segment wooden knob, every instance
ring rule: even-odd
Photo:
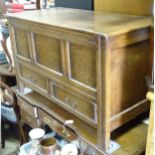
[[[31,118],[27,116],[26,117],[27,121],[30,122],[31,122]]]
[[[72,104],[72,108],[75,109],[77,108],[77,102],[75,102]]]
[[[32,83],[36,83],[37,81],[37,79],[33,76],[31,76],[30,80]]]

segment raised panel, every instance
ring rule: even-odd
[[[19,55],[24,57],[28,59],[30,59],[30,56],[28,42],[27,31],[21,30],[23,29],[16,28],[14,29],[15,33],[16,44],[17,50],[17,54],[19,54]]]
[[[62,72],[61,55],[61,49],[60,40],[47,36],[38,34],[34,34],[35,49],[36,55],[36,59],[37,63],[48,68],[56,71],[61,73]]]
[[[91,46],[82,46],[84,45],[70,43],[70,54],[71,72],[71,78],[86,85],[91,87],[96,88],[96,48]]]
[[[112,80],[111,89],[111,105],[114,104],[118,106],[111,106],[111,116],[113,116],[141,101],[145,99],[146,97],[147,90],[147,86],[145,78],[149,73],[149,55],[148,51],[150,51],[150,45],[149,41],[143,41],[129,46],[117,49],[111,52],[111,82]]]
[[[94,104],[84,100],[79,97],[78,97],[70,92],[66,89],[60,86],[56,85],[53,84],[53,96],[58,102],[63,103],[61,104],[71,108],[73,110],[71,111],[76,113],[76,112],[81,114],[81,115],[93,120],[95,123],[96,121],[96,106],[98,106]]]

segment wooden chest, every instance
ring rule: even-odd
[[[65,110],[66,114],[70,113],[76,117],[75,123],[77,131],[82,121],[81,127],[87,126],[85,134],[80,134],[103,150],[108,150],[110,136],[110,132],[149,109],[145,96],[147,88],[145,78],[149,71],[150,41],[150,32],[151,18],[142,16],[127,15],[102,12],[95,12],[72,9],[57,8],[45,10],[24,12],[19,14],[8,15],[12,44],[16,66],[19,91],[24,93],[24,88],[28,87],[32,89],[47,98],[51,100],[51,104],[55,104]]]

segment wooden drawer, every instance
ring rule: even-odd
[[[35,118],[39,118],[38,117],[37,107],[31,105],[27,102],[21,98],[19,96],[18,99],[18,104],[21,110],[22,108],[25,112],[26,110],[28,114]]]
[[[97,119],[97,105],[95,103],[89,102],[90,101],[83,99],[85,98],[80,98],[80,96],[77,96],[72,92],[68,90],[63,87],[53,83],[52,86],[52,96],[53,100],[54,100],[64,108],[68,110],[70,112],[76,115],[82,119],[88,122],[90,121],[96,123]]]
[[[40,126],[39,119],[35,118],[26,111],[22,109],[20,109],[21,118],[23,122],[27,124],[33,128],[39,127]]]
[[[27,67],[20,65],[20,69],[22,78],[23,78],[28,81],[28,82],[32,84],[36,87],[42,90],[42,91],[46,91],[47,89],[47,79],[42,75],[34,71]]]
[[[64,131],[63,124],[64,121],[62,120],[58,120],[58,117],[50,115],[43,111],[44,110],[39,109],[38,111],[40,120],[41,120],[44,125],[46,124],[47,125],[54,131],[58,133],[58,134],[64,138],[69,141],[73,141],[73,140],[77,139],[77,135],[73,132],[75,131],[73,131],[67,127],[66,126]]]

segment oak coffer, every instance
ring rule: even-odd
[[[149,109],[146,98],[147,85],[144,78],[149,74],[150,66],[150,33],[151,17],[141,16],[87,11],[75,9],[55,8],[46,10],[30,11],[8,15],[9,26],[17,74],[18,84],[20,93],[24,93],[24,88],[28,87],[46,98],[48,98],[53,105],[53,112],[55,107],[63,109],[65,119],[72,119],[76,118],[74,121],[74,127],[76,127],[76,131],[80,131],[80,128],[86,127],[81,135],[94,144],[102,150],[107,150],[109,145],[110,136],[110,132]],[[56,113],[58,116],[63,114]],[[74,116],[70,118],[69,116]]]

